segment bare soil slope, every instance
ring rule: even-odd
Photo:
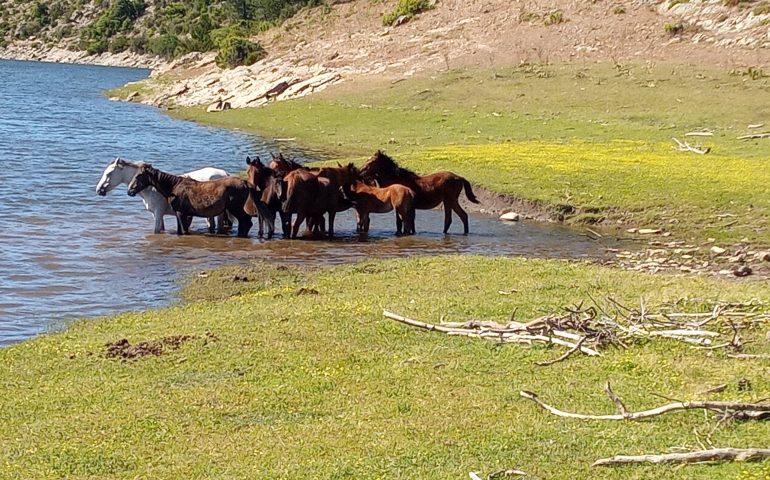
[[[579,61],[621,61],[632,60],[706,65],[730,69],[759,68],[768,64],[770,52],[767,48],[770,9],[750,2],[733,7],[716,0],[675,3],[637,0],[625,3],[602,2],[478,0],[444,0],[406,24],[395,27],[382,26],[382,16],[393,10],[395,1],[373,2],[359,0],[332,6],[306,10],[282,25],[262,34],[259,39],[270,53],[268,58],[253,65],[222,72],[213,62],[213,54],[192,54],[157,72],[164,77],[151,91],[133,98],[157,105],[190,105],[207,104],[222,98],[236,108],[259,106],[274,98],[281,100],[309,94],[340,82],[376,76],[393,80],[418,74],[470,66],[486,67],[524,62]]]

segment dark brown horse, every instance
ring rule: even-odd
[[[256,189],[260,191],[260,199],[265,204],[266,212],[265,216],[260,216],[259,235],[263,235],[264,228],[263,224],[267,222],[268,232],[268,238],[272,238],[275,227],[274,228],[276,214],[280,214],[282,230],[284,237],[290,237],[291,219],[291,215],[283,212],[280,198],[283,176],[271,168],[264,165],[258,157],[254,160],[247,156],[247,176],[248,180]]]
[[[168,200],[177,217],[177,235],[189,234],[188,225],[184,218],[190,216],[213,217],[227,212],[238,220],[238,237],[247,237],[252,224],[251,217],[259,213],[253,191],[247,182],[237,177],[227,177],[210,181],[199,181],[166,173],[156,169],[149,164],[143,164],[129,184],[128,193],[132,197],[151,185]]]
[[[415,194],[413,190],[403,185],[395,184],[385,187],[371,186],[357,179],[345,192],[353,203],[357,213],[357,231],[365,233],[369,231],[370,213],[386,213],[396,210],[396,234],[401,236],[403,224],[403,235],[415,235],[415,210],[414,206]]]
[[[305,169],[297,169],[289,172],[284,178],[281,194],[282,204],[282,210],[287,214],[298,214],[292,229],[292,238],[296,238],[300,227],[303,221],[308,218],[312,218],[316,224],[324,213],[328,214],[328,234],[331,238],[334,233],[334,220],[337,212],[350,208],[350,203],[343,197],[342,188],[348,188],[353,181],[355,168],[352,163],[346,167],[324,168],[313,171]]]
[[[468,200],[474,203],[479,203],[472,191],[471,185],[466,179],[451,172],[440,172],[425,176],[420,176],[413,172],[401,167],[389,156],[379,150],[361,167],[361,173],[366,181],[377,181],[381,187],[399,183],[406,186],[415,191],[415,209],[431,209],[443,202],[445,215],[444,228],[444,233],[447,234],[452,221],[452,211],[456,212],[463,223],[465,235],[469,234],[468,215],[459,204],[459,197],[464,188]]]

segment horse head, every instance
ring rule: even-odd
[[[127,162],[119,157],[116,157],[105,169],[101,178],[96,187],[96,193],[100,196],[106,196],[108,192],[115,188],[120,184],[126,182],[123,172],[123,168],[129,164]]]
[[[128,195],[133,197],[134,196],[152,185],[152,176],[156,171],[149,163],[141,165],[128,186]]]

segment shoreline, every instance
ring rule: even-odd
[[[170,64],[159,57],[147,55],[142,55],[126,52],[113,54],[108,52],[97,55],[90,55],[84,51],[76,51],[64,49],[57,47],[35,47],[31,45],[21,45],[13,44],[0,49],[0,60],[32,61],[37,62],[103,66],[112,67],[149,69],[151,72],[168,66]]]

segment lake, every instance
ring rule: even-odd
[[[147,161],[165,171],[180,173],[212,165],[236,173],[244,169],[246,155],[268,156],[279,149],[303,162],[316,158],[296,148],[253,136],[171,119],[160,110],[143,105],[109,101],[103,94],[104,90],[147,77],[147,70],[0,60],[2,84],[0,134],[0,345],[11,344],[52,328],[59,328],[70,320],[167,305],[175,301],[175,292],[185,274],[229,263],[246,262],[256,258],[289,263],[337,263],[375,257],[390,257],[442,253],[469,253],[491,255],[521,255],[578,258],[601,255],[600,243],[562,227],[532,223],[504,224],[486,216],[471,215],[471,236],[442,235],[443,213],[439,211],[418,212],[416,237],[394,238],[394,218],[390,215],[373,216],[369,238],[363,240],[354,234],[354,217],[350,211],[340,215],[335,225],[340,237],[334,241],[258,240],[255,227],[249,239],[206,234],[203,218],[193,221],[194,235],[176,237],[174,218],[166,217],[167,233],[154,235],[151,214],[144,210],[141,199],[128,197],[123,185],[104,198],[95,195],[95,187],[108,163],[115,157]],[[454,218],[453,230],[462,229],[458,218]]]

